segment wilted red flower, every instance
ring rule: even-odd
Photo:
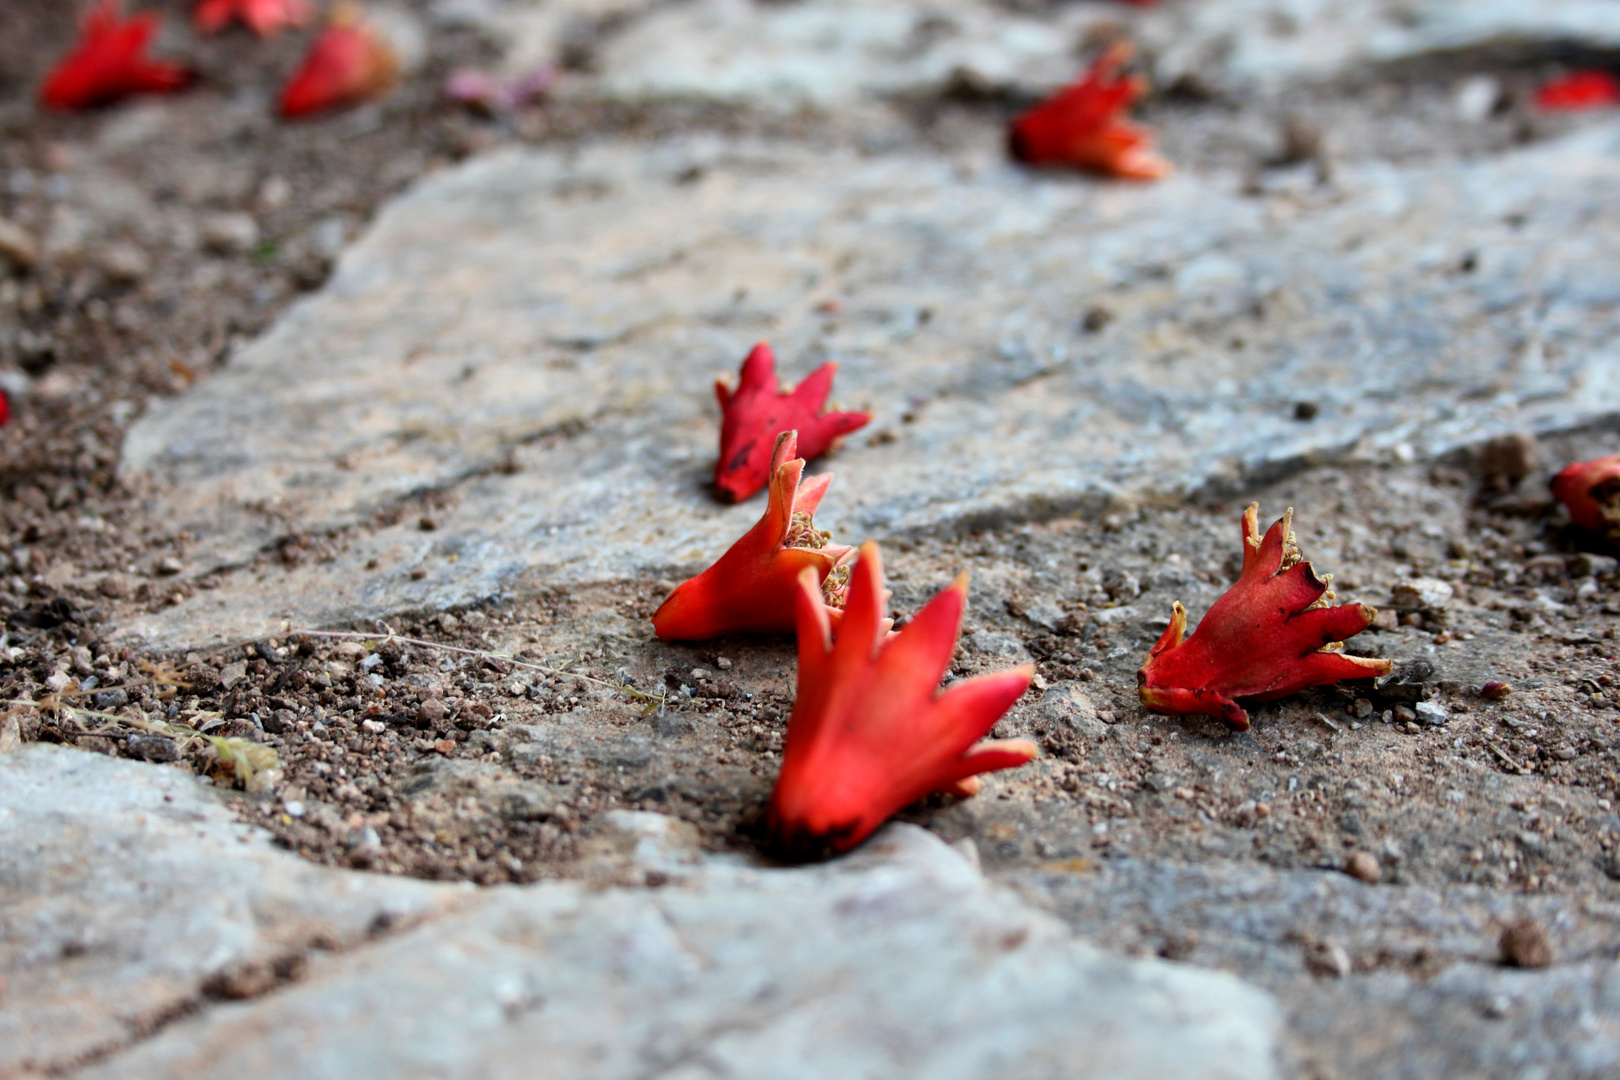
[[[768,450],[782,431],[796,430],[801,455],[807,462],[825,454],[837,439],[865,425],[870,419],[868,412],[823,412],[837,366],[835,362],[824,363],[790,391],[779,391],[774,356],[768,344],[759,343],[743,362],[736,391],[730,389],[724,379],[716,381],[716,394],[723,413],[720,435],[720,454],[715,476],[716,491],[727,501],[740,502],[762,489],[770,479]]]
[[[151,11],[123,19],[119,0],[100,0],[81,20],[81,36],[75,48],[53,70],[39,90],[42,103],[55,109],[74,110],[109,103],[137,93],[165,93],[182,89],[193,81],[193,73],[178,65],[150,60],[145,53],[159,26],[159,16]]]
[[[669,640],[702,640],[739,632],[788,633],[795,628],[794,603],[800,573],[812,569],[828,603],[841,608],[847,570],[841,568],[854,549],[829,543],[829,535],[814,528],[813,515],[833,477],[829,473],[803,480],[804,459],[796,457],[796,432],[788,431],[778,437],[772,457],[773,475],[765,516],[711,567],[676,588],[652,617],[657,636]]]
[[[1124,112],[1146,92],[1146,81],[1138,76],[1122,76],[1119,72],[1134,52],[1132,44],[1121,39],[1102,53],[1082,78],[1015,119],[1009,133],[1009,150],[1015,159],[1026,164],[1070,166],[1118,178],[1154,181],[1170,174],[1170,163],[1153,151],[1153,134],[1125,120]]]
[[[218,32],[234,19],[240,21],[261,37],[269,36],[285,26],[303,26],[309,19],[313,11],[305,0],[199,0],[193,14],[194,24],[199,32],[209,34]]]
[[[1026,689],[1033,674],[1032,664],[964,680],[940,691],[939,683],[951,663],[965,605],[966,574],[927,603],[903,630],[886,636],[881,558],[875,542],[861,547],[836,640],[813,573],[801,572],[796,607],[799,664],[797,696],[788,725],[781,769],[771,800],[769,829],[786,854],[801,856],[851,850],[899,809],[934,791],[970,796],[979,790],[978,774],[1022,765],[1036,756],[1037,748],[1027,739],[980,741]]]
[[[1588,461],[1572,463],[1564,468],[1550,483],[1553,496],[1565,505],[1573,522],[1580,527],[1606,535],[1613,541],[1620,542],[1620,455],[1612,455]]]
[[[1534,102],[1538,108],[1545,111],[1580,111],[1612,107],[1620,103],[1620,80],[1607,71],[1587,69],[1574,72],[1545,84],[1536,91]]]
[[[342,3],[334,9],[327,26],[311,45],[301,65],[284,87],[278,109],[283,117],[295,118],[356,104],[386,92],[397,81],[399,70],[397,54],[376,30],[361,20],[358,8]]]
[[[1310,563],[1303,560],[1291,529],[1292,508],[1261,537],[1258,530],[1258,505],[1251,503],[1242,517],[1244,563],[1238,581],[1210,608],[1191,637],[1183,641],[1187,613],[1179,601],[1174,604],[1170,623],[1138,675],[1140,700],[1151,710],[1173,714],[1201,714],[1219,718],[1237,732],[1249,729],[1249,718],[1236,700],[1271,701],[1317,685],[1387,673],[1392,661],[1343,655],[1341,642],[1368,627],[1375,610],[1360,604],[1332,606],[1331,574],[1318,579]]]

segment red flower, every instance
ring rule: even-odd
[[[193,14],[194,24],[199,32],[209,34],[218,32],[234,19],[238,19],[261,37],[269,36],[284,26],[303,26],[312,14],[311,6],[303,0],[199,0]]]
[[[1009,131],[1009,148],[1014,159],[1032,165],[1064,165],[1119,178],[1154,181],[1170,174],[1170,164],[1153,151],[1151,133],[1128,122],[1122,115],[1147,89],[1143,78],[1118,74],[1133,52],[1132,44],[1121,40],[1102,53],[1082,78],[1017,118]]]
[[[803,480],[804,459],[795,457],[797,432],[787,431],[778,437],[772,458],[773,474],[765,516],[711,567],[676,588],[653,616],[656,635],[667,640],[702,640],[739,632],[786,633],[794,630],[794,602],[800,574],[812,569],[828,603],[840,608],[847,571],[840,569],[854,549],[828,543],[829,535],[815,529],[812,517],[833,477],[829,473]]]
[[[4,427],[9,421],[11,417],[11,410],[9,396],[5,391],[0,390],[0,427]]]
[[[771,800],[769,829],[786,853],[796,856],[851,850],[899,809],[935,791],[970,796],[978,791],[977,774],[1023,765],[1037,755],[1036,745],[1025,739],[979,741],[1030,684],[1032,665],[960,681],[941,691],[938,684],[951,663],[965,605],[966,575],[961,576],[926,605],[903,630],[886,636],[881,558],[876,544],[868,542],[860,550],[836,642],[815,576],[801,572],[796,605],[799,663],[797,696],[788,725],[781,769]]]
[[[826,454],[838,438],[869,423],[868,412],[823,412],[837,366],[833,361],[820,366],[791,391],[779,392],[773,353],[767,343],[759,343],[742,364],[737,390],[731,391],[724,380],[716,381],[716,394],[723,413],[720,436],[720,455],[715,474],[715,485],[723,500],[735,502],[744,500],[765,487],[771,475],[766,449],[782,431],[797,430],[803,459],[809,461]]]
[[[358,9],[343,3],[334,10],[327,27],[311,45],[301,65],[283,89],[279,110],[283,117],[294,118],[352,105],[379,95],[388,90],[398,79],[398,59],[396,53],[372,27],[360,21]]]
[[[1374,618],[1374,610],[1360,604],[1332,606],[1331,574],[1319,579],[1301,555],[1291,529],[1292,508],[1260,538],[1256,503],[1243,514],[1244,560],[1239,580],[1210,608],[1192,636],[1183,642],[1187,611],[1176,601],[1170,624],[1138,674],[1140,700],[1151,710],[1173,714],[1201,714],[1219,718],[1237,732],[1249,729],[1249,717],[1234,699],[1270,701],[1312,686],[1389,672],[1391,661],[1345,656],[1341,641],[1364,630]]]
[[[1611,107],[1620,104],[1620,81],[1609,72],[1589,69],[1577,71],[1545,84],[1536,91],[1535,106],[1544,111],[1580,111]]]
[[[154,61],[144,55],[159,25],[159,16],[151,11],[125,19],[121,18],[120,0],[101,0],[82,18],[80,39],[73,51],[56,66],[40,89],[40,100],[50,108],[73,110],[109,103],[133,94],[174,92],[190,84],[194,75],[182,66]]]
[[[1568,510],[1571,520],[1580,527],[1606,535],[1613,541],[1620,542],[1620,455],[1612,455],[1585,462],[1576,462],[1565,467],[1550,483],[1552,493]]]

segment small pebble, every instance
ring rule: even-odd
[[[447,712],[444,702],[436,698],[432,698],[422,702],[417,711],[416,720],[418,728],[431,728],[443,721]]]
[[[4,218],[0,218],[0,258],[20,270],[27,270],[33,266],[38,256],[38,245],[31,235],[20,226]]]
[[[210,252],[220,255],[241,255],[252,251],[259,242],[260,232],[257,223],[251,215],[241,212],[211,214],[202,221],[200,231],[204,247]]]
[[[1305,958],[1308,967],[1316,975],[1337,978],[1341,978],[1350,974],[1352,970],[1351,960],[1345,948],[1336,941],[1324,940],[1307,945]]]
[[[1535,969],[1549,967],[1554,959],[1551,943],[1545,929],[1538,921],[1528,916],[1524,916],[1504,928],[1499,940],[1503,964],[1525,969]]]
[[[1367,883],[1374,884],[1380,880],[1381,874],[1379,863],[1376,857],[1367,851],[1356,851],[1351,854],[1346,861],[1344,871],[1350,876]]]
[[[1434,726],[1440,726],[1448,723],[1450,718],[1449,713],[1445,708],[1437,703],[1425,701],[1416,703],[1413,707],[1418,722]]]
[[[135,245],[125,242],[116,242],[100,246],[90,253],[90,261],[104,273],[112,282],[125,285],[139,283],[150,271],[150,261],[144,251]]]

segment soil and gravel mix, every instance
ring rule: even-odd
[[[280,125],[267,108],[303,39],[195,38],[179,31],[186,4],[161,4],[176,31],[164,46],[204,72],[195,93],[78,117],[41,114],[32,87],[74,34],[69,6],[29,0],[0,9],[0,216],[32,241],[0,260],[0,375],[15,393],[14,421],[0,433],[0,679],[13,702],[55,694],[98,715],[16,708],[14,734],[211,773],[239,788],[238,811],[311,860],[396,874],[491,883],[583,874],[580,843],[606,808],[648,808],[693,822],[712,848],[754,850],[794,691],[791,642],[737,639],[686,647],[651,641],[648,617],[674,582],[630,581],[456,612],[428,612],[342,638],[295,634],[176,657],[141,657],[106,640],[112,613],[161,608],[210,580],[173,584],[188,538],[151,514],[143,489],[118,477],[121,435],[151,396],[182,393],[312,288],[383,199],[422,175],[490,146],[706,127],[927,144],[994,140],[1017,103],[974,93],[896,108],[852,131],[813,115],[767,121],[734,109],[542,104],[504,118],[480,118],[442,101],[436,87],[451,68],[492,59],[474,35],[434,31],[427,63],[389,101],[314,124]],[[1321,469],[1193,501],[885,547],[894,612],[902,620],[964,567],[975,577],[954,677],[1034,659],[1036,686],[994,734],[1032,734],[1045,752],[1033,767],[993,777],[977,800],[932,799],[905,814],[951,840],[972,838],[986,867],[1083,869],[1102,860],[1145,856],[1340,870],[1371,882],[1476,883],[1527,892],[1620,893],[1620,690],[1616,690],[1617,552],[1566,527],[1545,493],[1547,475],[1566,460],[1615,451],[1620,434],[1596,430],[1546,442],[1506,440],[1450,462],[1375,460]],[[1254,729],[1237,736],[1209,720],[1150,716],[1135,700],[1135,672],[1178,598],[1196,618],[1236,574],[1241,508],[1254,498],[1265,525],[1291,504],[1302,549],[1345,599],[1366,599],[1383,615],[1349,650],[1398,660],[1392,677],[1313,691],[1254,710]],[[1169,88],[1146,109],[1173,160],[1246,167],[1257,199],[1280,181],[1329,182],[1335,159],[1465,157],[1537,139],[1580,121],[1536,119],[1515,102],[1546,70],[1477,60],[1472,69],[1498,78],[1506,92],[1494,118],[1466,129],[1446,121],[1458,69],[1378,72],[1281,103],[1223,100],[1194,85]],[[317,558],[340,539],[308,535],[263,553],[265,559]],[[1106,311],[1075,312],[1105,334]]]

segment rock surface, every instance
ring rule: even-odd
[[[700,857],[668,819],[650,814],[614,814],[601,856],[660,887],[590,889],[573,883],[471,890],[321,870],[269,846],[259,831],[232,823],[214,794],[183,773],[37,746],[0,760],[0,822],[38,843],[6,845],[0,872],[6,988],[0,1011],[5,1072],[93,1062],[71,1075],[90,1077],[590,1076],[839,1077],[1135,1077],[1262,1078],[1275,1076],[1275,1003],[1227,975],[1104,954],[984,880],[968,862],[919,828],[895,825],[851,859],[804,870],[768,870]],[[298,957],[257,982],[242,974],[244,960]],[[367,942],[365,933],[404,919],[419,923]],[[152,1014],[142,1025],[128,1015],[134,1001]],[[207,978],[235,964],[236,982]]]
[[[1029,175],[999,163],[899,157],[870,159],[779,144],[719,146],[701,139],[489,157],[424,184],[392,206],[344,258],[333,282],[191,395],[161,402],[129,434],[125,467],[167,480],[172,518],[201,538],[190,569],[242,566],[283,537],[341,531],[336,556],[289,569],[272,566],[125,629],[129,636],[166,648],[273,630],[279,618],[324,624],[464,604],[550,585],[692,571],[713,558],[758,516],[759,502],[723,508],[706,492],[716,427],[710,377],[733,369],[754,340],[770,338],[789,382],[828,357],[841,361],[836,396],[874,409],[874,424],[827,464],[839,473],[819,520],[842,539],[887,538],[1035,518],[1139,495],[1173,495],[1329,460],[1390,452],[1433,454],[1508,430],[1577,426],[1620,409],[1613,345],[1620,128],[1607,126],[1493,161],[1406,169],[1372,164],[1345,171],[1336,185],[1260,200],[1239,195],[1237,177],[1186,177],[1143,189]],[[455,505],[423,532],[412,499],[435,490]],[[1094,305],[1115,316],[1101,334],[1081,326]]]
[[[1303,1076],[1313,1065],[1334,1075],[1403,1077],[1552,1075],[1595,1080],[1620,1070],[1620,967],[1613,963],[1620,911],[1613,903],[1556,896],[1515,896],[1471,886],[1432,889],[1362,884],[1346,875],[1126,860],[1088,872],[1022,875],[1016,881],[1020,893],[1063,916],[1079,933],[1093,939],[1238,973],[1276,993],[1286,1005],[1288,1036]],[[1502,933],[1522,919],[1553,940],[1560,964],[1537,972],[1503,968]]]
[[[471,889],[327,870],[274,847],[266,833],[240,824],[215,791],[185,773],[52,746],[30,745],[0,757],[0,1075],[11,1076],[107,1055],[208,1000],[260,979],[272,984],[313,951],[347,948],[386,927],[448,910],[470,898]]]
[[[1139,12],[1114,2],[1046,4],[969,1],[930,7],[907,0],[828,0],[813,4],[764,4],[743,0],[693,0],[682,4],[597,0],[493,5],[470,0],[447,6],[446,19],[480,26],[503,47],[514,71],[564,59],[565,50],[588,44],[596,77],[578,80],[571,92],[620,100],[684,99],[739,104],[766,111],[790,112],[797,108],[850,109],[888,99],[929,99],[956,87],[1029,96],[1047,92],[1077,76],[1087,44],[1123,25],[1145,48],[1157,80],[1166,86],[1184,77],[1220,90],[1274,92],[1290,84],[1359,76],[1375,65],[1397,64],[1436,54],[1480,51],[1515,57],[1554,55],[1574,41],[1596,49],[1620,46],[1620,12],[1604,0],[1553,0],[1533,5],[1511,0],[1411,0],[1243,0],[1167,3]]]

